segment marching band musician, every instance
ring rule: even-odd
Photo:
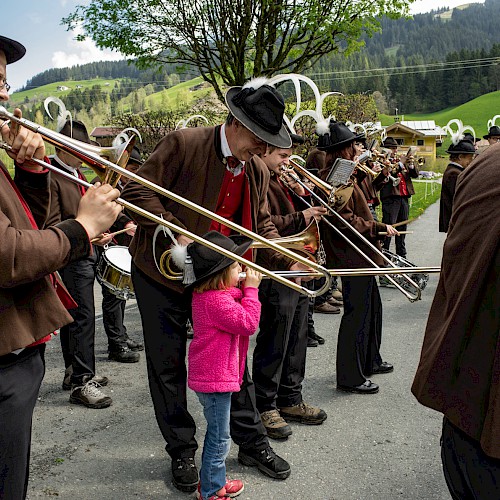
[[[93,251],[89,240],[98,235],[114,221],[122,208],[112,201],[118,197],[119,192],[108,185],[91,188],[80,200],[74,219],[64,221],[48,229],[38,230],[43,226],[48,214],[50,197],[48,169],[28,160],[32,158],[48,162],[42,137],[21,126],[9,126],[5,121],[1,126],[2,139],[14,150],[8,154],[15,160],[15,176],[13,180],[4,165],[0,163],[0,247],[0,383],[0,499],[25,499],[27,491],[33,411],[45,369],[44,355],[46,343],[54,331],[73,320],[66,308],[72,300],[58,284],[54,272],[63,266],[88,256]],[[5,66],[22,58],[27,50],[18,42],[0,35],[0,101],[7,102],[9,88]],[[13,114],[20,118],[22,113],[17,108]]]
[[[446,152],[450,155],[450,161],[443,175],[440,201],[439,222],[439,231],[447,233],[452,213],[453,199],[458,176],[464,169],[468,167],[474,158],[476,151],[473,143],[469,140],[463,139],[454,144],[452,143]]]
[[[338,337],[337,356],[337,388],[343,391],[361,394],[372,394],[378,392],[379,386],[366,377],[373,375],[393,372],[393,365],[382,360],[380,353],[382,330],[382,303],[375,278],[371,276],[350,276],[341,278],[344,306]],[[358,185],[354,182],[352,196],[339,213],[344,220],[374,244],[381,247],[381,231],[393,236],[399,233],[391,226],[374,221],[364,196]],[[327,131],[319,135],[318,149],[326,152],[325,168],[319,172],[319,178],[326,179],[336,159],[340,157],[354,162],[357,155],[355,143],[361,137],[354,133],[343,123],[330,120]],[[352,268],[366,267],[367,263],[348,243],[338,237],[328,226],[323,224],[322,229],[323,241],[327,259],[327,267]],[[363,248],[362,241],[352,241],[379,265],[383,265],[382,258],[367,248]],[[329,217],[332,223],[343,230],[337,219]]]
[[[166,134],[137,174],[190,200],[267,238],[280,237],[268,213],[267,196],[269,172],[258,155],[265,153],[268,144],[283,148],[291,147],[291,140],[283,124],[284,102],[277,90],[261,78],[249,82],[242,87],[232,87],[226,94],[226,102],[230,112],[225,124],[214,127],[183,128]],[[198,446],[195,437],[195,423],[187,408],[186,393],[186,324],[190,314],[190,297],[179,283],[167,279],[158,271],[153,254],[153,236],[157,225],[143,217],[134,216],[139,226],[130,248],[133,257],[132,278],[143,325],[150,389],[158,424],[166,442],[166,450],[172,460],[173,484],[182,491],[194,491],[198,483],[198,473],[194,458]],[[238,459],[242,464],[257,466],[262,473],[278,479],[286,479],[290,474],[290,465],[275,453],[271,447],[255,403],[255,390],[246,368],[240,393],[233,393],[231,404],[231,437],[239,447]],[[230,229],[152,191],[131,180],[123,191],[123,198],[201,236],[212,229],[229,236]],[[269,268],[299,270],[304,266],[272,251],[264,251]],[[180,234],[177,238],[178,244],[188,244],[190,239]]]
[[[406,155],[401,156],[400,158],[396,157],[398,145],[394,138],[389,137],[382,143],[385,148],[391,149],[394,163],[393,170],[393,175],[397,175],[400,179],[400,183],[396,187],[390,182],[385,183],[382,187],[380,192],[380,196],[382,203],[383,223],[388,224],[395,224],[409,219],[409,199],[415,192],[411,178],[418,178],[419,174],[419,170],[412,158]],[[396,254],[406,259],[405,234],[400,234],[395,237]],[[383,247],[387,250],[389,250],[391,239],[388,234],[383,243]],[[406,224],[399,227],[400,231],[404,232],[407,228]]]
[[[260,324],[253,356],[253,369],[252,376],[255,386],[257,407],[269,437],[276,439],[286,439],[293,432],[287,421],[294,421],[311,425],[319,425],[328,417],[324,411],[303,401],[302,392],[302,384],[305,373],[307,344],[308,340],[308,320],[309,298],[273,280],[264,280],[259,287],[259,299],[262,305]],[[279,148],[270,145],[261,157],[271,174],[267,196],[272,221],[282,238],[302,232],[315,219],[317,220],[328,211],[323,207],[313,207],[300,210],[298,205],[299,199],[290,192],[292,180],[283,180],[282,166],[289,166],[292,148]],[[303,141],[302,137],[291,134],[292,142],[297,143]]]

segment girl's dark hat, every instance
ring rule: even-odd
[[[387,137],[383,142],[383,147],[388,148],[398,147],[398,144],[396,140],[392,137]]]
[[[197,242],[193,242],[188,245],[187,250],[188,255],[191,257],[194,275],[194,281],[183,283],[187,286],[195,286],[208,278],[230,266],[234,261],[233,259],[226,257],[220,253],[213,250],[204,245]],[[252,239],[241,235],[236,235],[227,237],[216,231],[211,231],[202,236],[205,239],[242,257],[252,244]]]
[[[456,145],[452,144],[450,146],[446,152],[451,155],[453,154],[457,155],[458,154],[475,154],[476,152],[474,144],[470,140],[466,139],[461,139]]]
[[[273,146],[280,148],[290,148],[292,145],[292,141],[283,121],[283,117],[285,106],[283,98],[275,88],[266,84],[262,84],[263,79],[256,79],[260,80],[253,85],[251,81],[241,87],[233,87],[228,90],[225,97],[226,103],[233,116],[260,139]]]
[[[345,123],[332,120],[329,121],[329,133],[324,134],[319,136],[317,148],[322,151],[334,151],[342,149],[350,143],[361,139],[365,134],[356,134],[349,129]]]
[[[488,134],[483,136],[484,139],[487,139],[491,137],[500,137],[500,127],[496,125],[490,127]]]
[[[23,45],[18,42],[3,36],[0,36],[0,51],[3,51],[5,53],[7,65],[17,61],[23,57],[26,53],[26,49]]]

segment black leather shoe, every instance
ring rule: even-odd
[[[270,477],[283,480],[289,477],[291,472],[290,466],[285,460],[278,456],[270,446],[262,450],[246,449],[239,448],[238,458],[239,462],[248,466],[257,466],[261,472]]]
[[[362,385],[352,387],[348,386],[337,385],[337,389],[346,392],[361,394],[373,394],[379,392],[379,386],[371,382],[370,380],[366,380]]]
[[[140,354],[131,350],[127,346],[117,350],[110,351],[108,355],[108,359],[114,361],[125,363],[133,363],[138,362],[140,358]]]
[[[172,459],[172,473],[174,486],[181,491],[188,493],[191,493],[196,491],[199,479],[198,471],[193,457],[180,458]]]
[[[307,343],[307,347],[317,347],[319,345],[318,341],[309,336],[308,335]]]
[[[372,370],[372,374],[380,374],[389,373],[393,371],[394,369],[393,365],[387,362],[383,362],[378,366],[373,368]]]
[[[129,338],[126,342],[127,343],[127,347],[132,351],[136,352],[137,351],[143,351],[144,349],[144,344],[135,341]]]
[[[313,340],[317,341],[318,344],[322,345],[325,343],[325,339],[317,334],[315,333],[310,333],[308,336],[308,338],[312,338]]]

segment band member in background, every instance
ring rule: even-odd
[[[383,223],[388,224],[395,224],[409,219],[409,198],[415,194],[412,178],[418,178],[419,174],[418,167],[413,159],[404,154],[401,157],[395,157],[395,162],[393,166],[392,175],[397,176],[401,179],[399,184],[395,186],[390,181],[383,185],[380,192],[380,196],[382,203]],[[407,254],[405,243],[405,234],[401,234],[395,237],[396,254],[405,258]],[[393,158],[397,153],[397,143],[394,138],[389,137],[384,141],[383,146],[393,151]],[[389,235],[384,241],[383,245],[386,250],[389,250],[391,239]],[[397,228],[401,231],[406,231],[408,225],[404,224]]]
[[[262,305],[260,324],[253,356],[253,368],[252,377],[254,381],[257,406],[269,437],[276,439],[285,439],[293,433],[288,421],[292,421],[312,425],[320,425],[327,417],[326,413],[319,408],[307,404],[302,398],[302,384],[305,372],[308,331],[308,321],[309,298],[273,280],[264,280],[259,287],[259,299]],[[318,219],[328,211],[323,207],[299,207],[300,203],[299,197],[294,196],[293,181],[282,172],[282,168],[290,165],[291,148],[279,148],[270,145],[261,157],[269,170],[271,177],[267,195],[271,219],[281,237],[291,236],[304,230],[314,219]],[[292,141],[296,144],[304,139],[292,133]]]
[[[74,404],[80,404],[90,408],[99,409],[109,407],[112,403],[112,399],[101,391],[100,387],[108,384],[108,377],[96,376],[94,343],[95,339],[95,314],[94,291],[95,267],[97,263],[97,252],[92,252],[86,257],[70,263],[58,270],[66,287],[78,306],[70,311],[74,321],[60,329],[60,338],[65,368],[65,373],[62,386],[64,390],[71,390],[69,401]],[[87,189],[60,175],[51,175],[50,187],[51,191],[50,214],[44,227],[49,227],[76,216],[79,204]],[[81,170],[82,160],[56,147],[56,153],[51,159],[52,165],[78,178],[86,180]],[[91,142],[85,125],[79,121],[68,119],[58,133],[87,144]],[[99,240],[98,245],[105,245],[111,241],[111,237],[105,236]]]
[[[495,144],[500,141],[500,126],[494,125],[492,125],[489,129],[487,134],[482,137],[487,140],[490,146]]]
[[[500,218],[493,216],[500,208],[500,144],[494,144],[481,154],[460,174],[455,193],[452,216],[443,250],[440,278],[428,318],[420,360],[412,387],[412,392],[420,403],[444,414],[441,442],[441,454],[444,475],[453,500],[500,498],[500,314],[500,272]]]
[[[444,173],[442,180],[441,196],[440,200],[439,227],[440,232],[447,233],[452,212],[453,200],[458,176],[468,167],[474,158],[476,151],[473,143],[464,139],[455,144],[451,144],[447,151],[450,156],[450,161]]]
[[[372,375],[393,372],[393,365],[381,360],[380,349],[382,333],[382,303],[375,278],[370,276],[347,276],[341,278],[344,303],[344,313],[342,317],[338,336],[337,355],[337,389],[360,394],[372,394],[378,392],[379,386],[367,378]],[[352,196],[339,213],[346,223],[351,225],[380,249],[383,231],[392,236],[398,234],[392,226],[374,221],[363,194],[358,185],[354,181]],[[343,123],[330,120],[327,131],[319,136],[318,149],[326,151],[325,168],[319,172],[319,178],[326,179],[337,157],[353,161],[357,154],[355,142],[361,138],[354,133]],[[361,268],[367,266],[367,261],[355,251],[351,245],[339,237],[331,227],[323,223],[320,227],[327,259],[327,267],[348,268]],[[364,246],[362,241],[353,236],[351,241],[381,267],[384,263],[380,256]],[[328,216],[332,223],[341,229],[344,225],[336,217]]]
[[[291,147],[291,140],[283,124],[284,101],[280,94],[262,78],[228,90],[226,100],[230,113],[224,125],[213,127],[183,128],[170,133],[161,140],[138,174],[201,206],[268,238],[280,237],[268,213],[267,197],[269,171],[257,155],[265,153],[268,144],[283,148]],[[132,278],[143,325],[150,389],[158,424],[166,442],[166,450],[172,460],[173,484],[182,491],[194,491],[199,480],[194,458],[198,446],[195,437],[195,423],[187,408],[186,393],[186,324],[190,314],[190,301],[179,282],[168,280],[159,272],[153,254],[153,236],[157,225],[137,215],[138,228],[130,248],[133,257]],[[262,473],[283,480],[291,474],[289,464],[272,450],[255,404],[254,386],[246,368],[240,392],[232,394],[231,411],[231,437],[239,447],[238,460],[246,465],[256,465]],[[227,236],[232,232],[229,228],[160,195],[131,180],[123,190],[123,197],[133,203],[199,235],[215,229]],[[273,251],[259,249],[271,269],[304,269],[301,265]],[[176,240],[181,244],[188,244],[190,239],[180,234]]]
[[[68,263],[88,256],[91,252],[90,239],[98,235],[110,225],[122,208],[112,201],[120,194],[108,185],[92,188],[82,199],[75,219],[62,222],[49,229],[41,230],[48,214],[50,196],[49,185],[49,170],[28,160],[34,158],[47,161],[42,137],[22,127],[12,126],[4,122],[1,127],[2,139],[12,147],[13,152],[9,154],[15,161],[15,174],[13,180],[4,165],[0,163],[0,247],[0,371],[0,499],[25,499],[27,490],[31,439],[32,416],[45,369],[44,359],[45,345],[55,330],[73,320],[58,295],[64,298],[64,290],[56,286],[55,271]],[[26,48],[16,41],[0,36],[0,101],[5,102],[9,100],[6,66],[22,58]],[[15,109],[14,114],[21,118],[21,110]]]

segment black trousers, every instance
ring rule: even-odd
[[[116,295],[112,294],[108,287],[102,285],[102,306],[103,324],[108,340],[108,351],[116,351],[127,347],[127,340],[128,336],[124,320],[126,301],[119,298]]]
[[[191,298],[189,294],[180,294],[161,285],[140,271],[136,266],[132,264],[132,276],[136,297],[142,320],[149,385],[157,422],[166,442],[166,451],[172,457],[186,457],[193,456],[198,446],[194,436],[196,431],[195,423],[187,408],[187,384],[186,351],[187,334],[186,323],[191,314]],[[240,392],[233,393],[231,403],[231,436],[235,443],[243,448],[265,449],[268,445],[268,438],[256,407],[254,384],[246,367]]]
[[[382,222],[391,225],[408,219],[409,215],[409,203],[407,197],[397,196],[391,196],[382,200],[382,211],[383,215]],[[391,239],[395,237],[396,254],[404,258],[407,253],[405,245],[405,235],[401,235],[390,238],[386,237],[383,244],[385,249],[389,250]],[[400,231],[406,231],[407,226],[406,224],[396,228]]]
[[[259,288],[259,298],[262,305],[260,323],[253,358],[253,377],[258,411],[263,412],[282,407],[293,406],[302,403],[302,384],[305,373],[307,342],[309,298],[281,284],[271,280],[267,280],[262,282]]]
[[[482,450],[478,442],[471,438],[444,417],[441,442],[441,454],[444,476],[451,495],[454,500],[487,500],[500,498],[500,460],[486,455]]]
[[[382,332],[382,304],[375,278],[371,276],[358,276],[354,277],[342,277],[344,312],[341,321],[338,337],[336,366],[337,374],[337,384],[350,387],[354,387],[363,384],[374,369],[379,366],[382,361],[380,354],[380,347]]]
[[[45,371],[45,364],[44,360],[45,344],[25,349],[19,355],[11,354],[0,357],[0,500],[23,500],[26,496],[28,483],[32,425],[32,418],[40,387]]]
[[[80,384],[85,376],[92,378],[95,374],[95,354],[94,350],[95,336],[95,315],[94,288],[95,268],[97,261],[97,256],[95,252],[92,256],[71,263],[59,271],[65,286],[79,307],[69,310],[74,320],[71,324],[65,326],[60,329],[60,337],[63,355],[66,369],[72,364],[73,370],[71,380],[72,384]]]

